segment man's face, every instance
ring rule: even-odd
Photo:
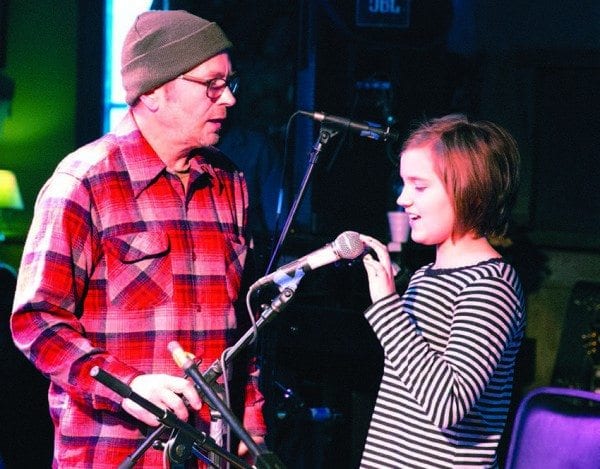
[[[229,88],[225,86],[220,95],[209,97],[207,93],[207,85],[179,77],[161,87],[162,95],[157,116],[165,130],[165,135],[177,146],[190,149],[204,146],[215,145],[219,139],[219,134],[227,115],[227,108],[233,106],[236,100]],[[185,76],[205,82],[216,78],[227,79],[232,75],[232,68],[228,53],[221,53],[185,73]]]

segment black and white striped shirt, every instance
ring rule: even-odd
[[[384,371],[361,462],[361,468],[432,468],[497,467],[496,451],[506,420],[512,391],[514,364],[525,326],[524,297],[516,271],[501,259],[492,259],[473,266],[451,269],[432,269],[431,264],[415,272],[404,295],[390,295],[374,304],[364,313],[383,347],[385,356]]]

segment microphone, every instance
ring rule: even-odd
[[[337,116],[326,114],[322,112],[310,112],[301,110],[297,113],[311,117],[313,120],[339,128],[344,129],[349,129],[357,133],[361,136],[377,140],[389,141],[394,142],[398,140],[399,136],[398,132],[390,128],[371,122],[360,122]]]
[[[363,253],[364,249],[364,245],[359,237],[359,233],[352,231],[345,231],[338,236],[334,241],[317,250],[283,266],[256,281],[249,289],[252,290],[268,284],[274,283],[281,287],[288,282],[304,275],[304,273],[314,270],[320,267],[337,261],[341,259],[354,259]]]

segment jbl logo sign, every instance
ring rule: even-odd
[[[368,27],[385,27],[408,28],[410,15],[410,0],[356,0],[356,22],[357,26]]]

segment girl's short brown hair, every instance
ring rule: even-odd
[[[519,182],[519,170],[520,158],[516,143],[510,134],[500,126],[488,121],[470,121],[465,115],[453,114],[425,122],[412,132],[402,147],[402,152],[410,148],[421,147],[430,147],[435,160],[435,168],[454,204],[456,219],[455,234],[461,235],[471,231],[480,236],[490,237],[504,235],[507,229],[511,211],[516,200]]]

